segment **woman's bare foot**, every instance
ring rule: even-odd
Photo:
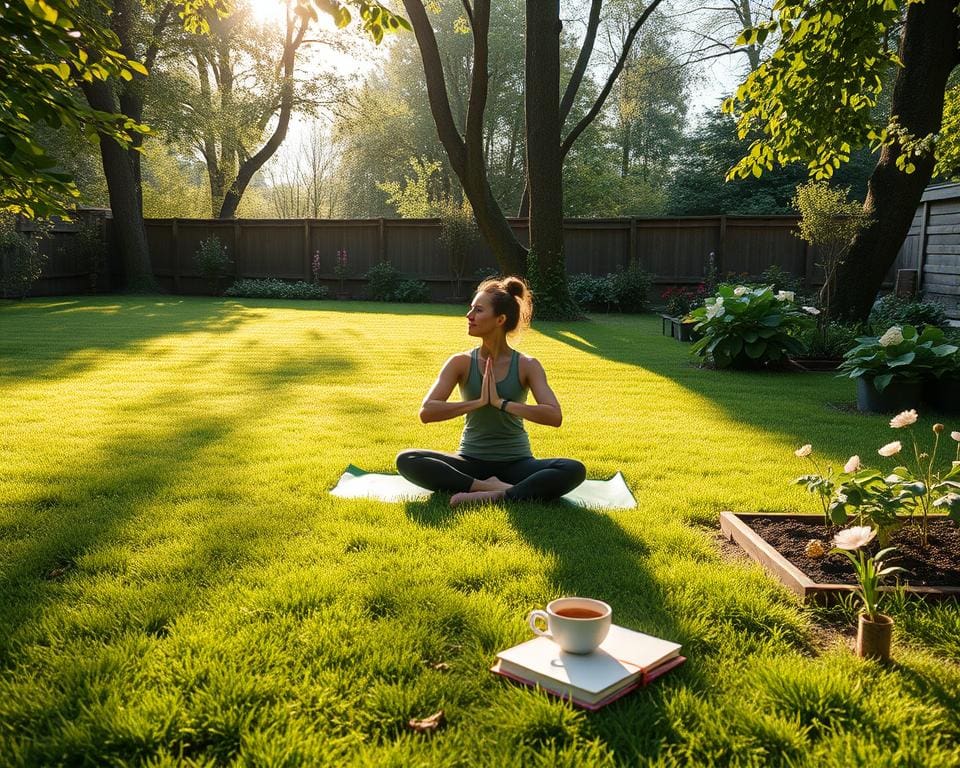
[[[506,490],[492,490],[490,491],[475,491],[458,493],[453,495],[450,500],[450,505],[455,506],[466,504],[481,503],[487,501],[494,501],[504,498]]]
[[[475,479],[470,488],[470,492],[489,491],[505,491],[513,486],[501,480],[494,475],[486,479]]]

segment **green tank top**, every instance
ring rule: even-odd
[[[462,455],[489,461],[506,461],[532,457],[529,437],[520,418],[488,405],[465,414],[465,425],[458,451]],[[526,401],[527,389],[521,385],[519,371],[519,353],[514,349],[507,376],[495,384],[499,397],[522,403]],[[480,397],[482,386],[482,375],[479,363],[479,347],[472,351],[468,376],[465,383],[460,385],[462,400],[473,400]]]

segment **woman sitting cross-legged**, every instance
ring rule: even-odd
[[[532,294],[524,281],[516,277],[486,280],[479,286],[467,315],[469,335],[482,339],[479,348],[450,356],[423,402],[419,416],[424,423],[441,421],[465,415],[465,426],[457,453],[413,449],[401,452],[396,458],[397,470],[407,480],[425,489],[452,492],[451,505],[504,498],[549,500],[558,498],[580,485],[587,475],[583,464],[573,459],[536,459],[532,455],[523,419],[558,428],[562,421],[561,405],[548,385],[543,367],[536,359],[521,355],[509,346],[506,338],[528,326],[532,315]],[[463,400],[447,402],[458,384]],[[536,405],[526,403],[527,391],[532,392]]]

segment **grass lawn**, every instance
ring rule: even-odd
[[[147,297],[106,297],[0,302],[0,764],[7,765],[629,765],[960,765],[960,622],[956,606],[898,605],[893,666],[858,661],[851,651],[844,610],[806,610],[755,565],[723,551],[717,535],[719,510],[817,511],[816,501],[789,482],[808,468],[792,452],[809,441],[821,459],[842,463],[852,452],[881,461],[874,449],[894,438],[885,421],[826,405],[853,400],[853,383],[824,374],[757,375],[699,370],[687,361],[688,347],[660,336],[658,317],[598,316],[583,324],[539,323],[517,346],[542,360],[565,411],[561,430],[528,425],[536,455],[579,457],[594,478],[622,470],[639,502],[638,509],[606,514],[529,503],[451,511],[441,499],[403,505],[341,500],[327,494],[347,464],[390,471],[397,450],[415,446],[454,450],[462,422],[423,426],[415,416],[420,400],[449,353],[470,347],[461,310],[447,307]],[[690,661],[663,680],[591,716],[489,674],[495,651],[527,638],[526,612],[564,594],[591,595],[612,604],[615,622],[682,642]],[[409,732],[405,723],[443,708],[449,725],[431,738]]]

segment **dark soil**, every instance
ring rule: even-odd
[[[890,545],[897,548],[885,563],[902,567],[905,571],[898,574],[900,580],[913,586],[942,586],[960,587],[960,528],[949,519],[939,518],[928,522],[928,543],[925,547],[921,542],[919,525],[909,524],[893,534]],[[804,551],[811,538],[821,540],[829,553],[833,535],[840,529],[834,526],[826,529],[821,518],[801,519],[772,515],[768,517],[747,519],[749,526],[815,583],[855,584],[855,576],[852,564],[843,553],[829,554],[820,558],[809,558]],[[866,549],[872,555],[880,548],[875,539]]]

